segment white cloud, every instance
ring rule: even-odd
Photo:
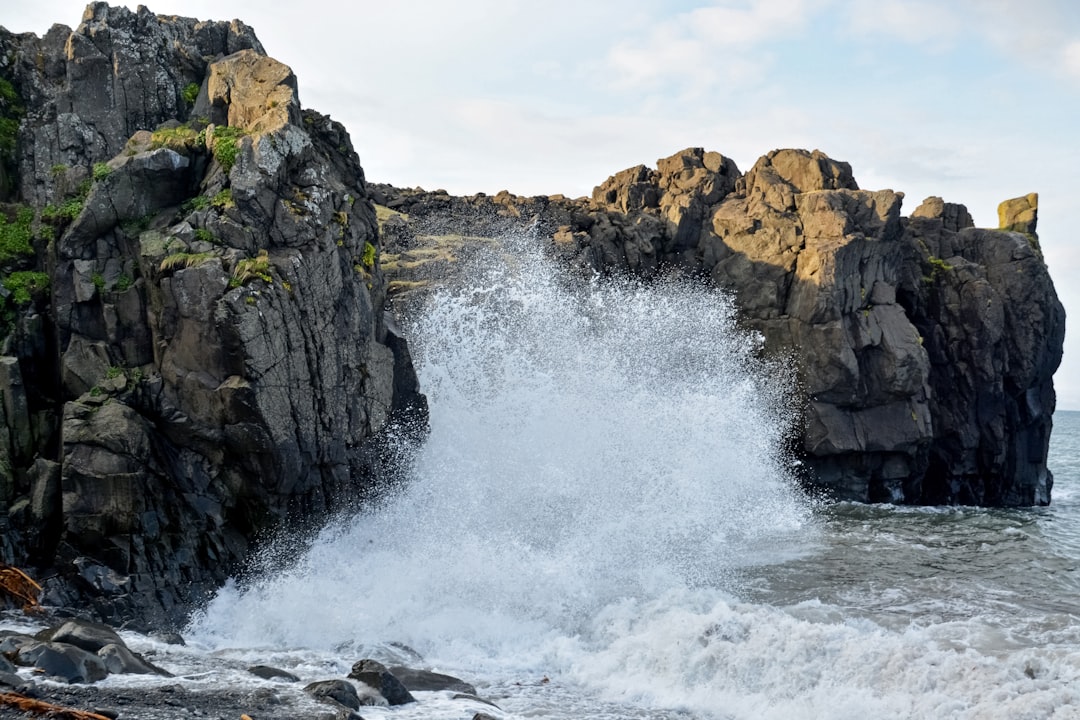
[[[938,2],[927,2],[920,0],[879,0],[869,3],[864,0],[853,0],[848,9],[851,30],[863,35],[891,35],[909,43],[941,48],[951,45],[964,25],[955,7]]]
[[[1080,5],[1073,0],[1026,0],[1020,3],[1013,0],[966,0],[973,33],[987,42],[1004,57],[1019,61],[1035,70],[1051,73],[1057,77],[1080,78]]]
[[[720,82],[743,83],[759,79],[769,60],[768,52],[759,54],[751,61],[747,60],[749,51],[791,34],[803,26],[812,5],[808,0],[753,0],[749,4],[721,1],[672,16],[656,23],[644,37],[631,37],[614,45],[608,55],[608,67],[614,74],[614,86],[622,88],[653,86],[668,82],[681,86],[693,86],[700,92]]]

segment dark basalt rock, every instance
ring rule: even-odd
[[[73,645],[89,652],[96,653],[108,645],[126,646],[124,642],[114,629],[102,624],[76,619],[68,621],[57,627],[48,629],[38,634],[39,639],[48,641]]]
[[[27,644],[19,649],[17,660],[20,664],[33,666],[47,676],[69,683],[92,683],[104,679],[109,673],[105,661],[97,655],[72,645],[50,642]]]
[[[404,684],[382,664],[372,659],[366,659],[356,662],[352,667],[348,677],[357,680],[377,692],[392,706],[401,705],[416,702],[414,698]]]
[[[456,677],[425,670],[416,669],[400,666],[393,666],[387,670],[410,691],[441,691],[445,690],[472,695],[476,695],[476,687]]]
[[[103,660],[109,673],[114,674],[134,674],[157,675],[165,677],[172,677],[172,674],[148,661],[141,655],[132,651],[124,645],[116,644],[109,644],[97,651],[98,656]]]
[[[241,23],[203,22],[92,2],[77,30],[55,25],[44,38],[0,31],[0,76],[11,83],[22,100],[16,168],[8,195],[33,210],[37,252],[1,269],[47,270],[51,288],[17,309],[12,331],[0,339],[0,375],[4,375],[0,440],[0,510],[11,520],[0,535],[4,561],[43,568],[48,602],[92,608],[102,620],[137,619],[136,627],[160,629],[183,621],[190,608],[241,567],[256,539],[287,528],[300,538],[375,490],[386,473],[383,433],[420,435],[426,427],[426,410],[405,340],[387,322],[377,227],[362,169],[344,127],[299,104],[297,80],[289,68],[266,56],[250,28]]]
[[[319,681],[305,686],[304,690],[314,697],[322,701],[330,701],[351,710],[358,710],[362,705],[355,686],[347,681],[338,679]]]
[[[300,678],[284,670],[264,665],[256,665],[248,668],[248,672],[261,678],[269,680],[281,680],[289,682],[299,682]]]

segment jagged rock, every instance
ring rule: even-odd
[[[26,412],[9,383],[0,451],[13,471],[0,479],[14,526],[2,539],[8,557],[58,565],[62,579],[50,583],[50,596],[91,605],[102,618],[174,623],[240,566],[256,538],[291,523],[310,525],[374,488],[383,472],[380,434],[393,422],[422,434],[427,414],[404,338],[385,322],[386,282],[380,264],[377,225],[358,158],[343,127],[299,104],[296,78],[288,67],[266,56],[250,28],[240,23],[203,22],[92,3],[76,31],[57,25],[43,38],[0,31],[0,50],[10,61],[0,72],[16,86],[26,110],[19,137],[18,192],[32,204],[75,208],[49,221],[57,236],[50,251],[51,301],[46,320],[2,344],[12,350],[9,375],[21,370]],[[46,537],[30,524],[48,521]],[[28,474],[37,454],[45,464]]]
[[[774,150],[763,157],[744,175],[721,155],[692,148],[658,161],[656,171],[641,165],[615,174],[595,189],[591,200],[500,198],[550,238],[550,250],[566,263],[593,272],[634,272],[647,277],[674,269],[706,277],[732,293],[745,325],[762,333],[765,353],[796,361],[802,412],[800,450],[809,483],[845,500],[1027,506],[1049,502],[1052,479],[1045,463],[1054,401],[1052,377],[1060,360],[1065,317],[1034,238],[1035,195],[1003,203],[1001,223],[1012,232],[976,230],[966,207],[931,196],[907,218],[902,216],[902,192],[860,190],[850,166],[818,151]],[[438,225],[438,218],[491,217],[495,198],[455,198],[381,186],[379,195],[416,229]],[[404,257],[423,257],[434,241],[419,232]],[[441,282],[454,282],[454,264],[448,264]],[[410,275],[393,265],[393,281]],[[525,215],[524,208],[540,208],[538,217]]]
[[[202,22],[189,18],[157,16],[144,6],[135,11],[96,1],[88,5],[76,32],[57,24],[41,39],[28,35],[0,37],[0,45],[14,56],[14,79],[27,108],[27,119],[20,131],[20,190],[29,201],[39,206],[51,201],[57,180],[52,168],[63,165],[89,168],[92,163],[108,160],[120,153],[135,131],[153,128],[170,119],[187,120],[192,109],[184,100],[183,91],[187,85],[204,81],[209,59],[249,49],[265,54],[252,29],[240,22]]]
[[[17,462],[31,456],[33,449],[33,441],[28,404],[21,372],[17,358],[3,355],[0,359],[0,408],[8,430],[6,441],[8,456]]]
[[[299,125],[301,120],[296,77],[287,66],[255,50],[243,50],[210,65],[207,81],[207,89],[211,123],[240,127],[256,132],[265,128],[273,130],[290,125]]]
[[[965,206],[961,204],[951,203],[945,203],[941,197],[932,196],[928,198],[910,215],[912,219],[918,218],[941,219],[943,229],[955,232],[968,228],[974,227],[973,219]]]
[[[353,665],[348,677],[366,685],[381,695],[389,705],[393,706],[411,703],[416,701],[404,684],[382,664],[372,659],[364,659]]]
[[[654,171],[649,170],[645,165],[639,165],[616,174],[594,189],[592,197],[595,204],[608,209],[613,209],[623,213],[650,208],[657,208],[659,200]]]

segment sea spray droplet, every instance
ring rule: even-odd
[[[648,601],[680,587],[732,588],[737,567],[754,563],[759,544],[802,525],[807,505],[794,489],[782,448],[791,417],[786,405],[791,383],[784,367],[756,360],[757,338],[736,329],[733,307],[720,292],[690,281],[642,283],[622,278],[583,282],[566,276],[541,257],[534,240],[514,238],[472,259],[465,286],[439,290],[409,326],[409,337],[431,410],[431,435],[412,461],[409,480],[391,496],[352,520],[326,530],[303,559],[287,571],[222,591],[189,631],[217,645],[283,645],[330,648],[342,642],[404,641],[427,655],[505,662],[546,638],[587,633],[597,612],[624,599]]]

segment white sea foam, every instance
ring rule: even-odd
[[[361,516],[327,529],[298,563],[245,585],[225,587],[186,633],[207,648],[244,657],[278,651],[304,669],[387,650],[390,641],[413,646],[437,669],[463,675],[500,704],[506,716],[606,718],[1066,718],[1079,701],[1080,638],[1067,624],[1033,625],[1022,638],[963,598],[953,607],[915,608],[921,600],[900,587],[857,584],[863,544],[933,557],[945,542],[876,531],[879,515],[867,515],[834,539],[794,488],[783,446],[790,379],[781,363],[755,360],[756,339],[736,329],[730,302],[713,290],[687,283],[604,281],[576,290],[525,244],[510,243],[472,269],[470,286],[441,292],[411,328],[414,353],[431,403],[431,433],[401,488]],[[460,717],[460,706],[435,700],[422,709],[364,710],[365,717]],[[799,587],[792,602],[778,601],[785,578]],[[814,571],[799,575],[799,558],[813,555]],[[753,568],[776,563],[775,578]],[[937,512],[930,520],[948,524],[952,515]]]

